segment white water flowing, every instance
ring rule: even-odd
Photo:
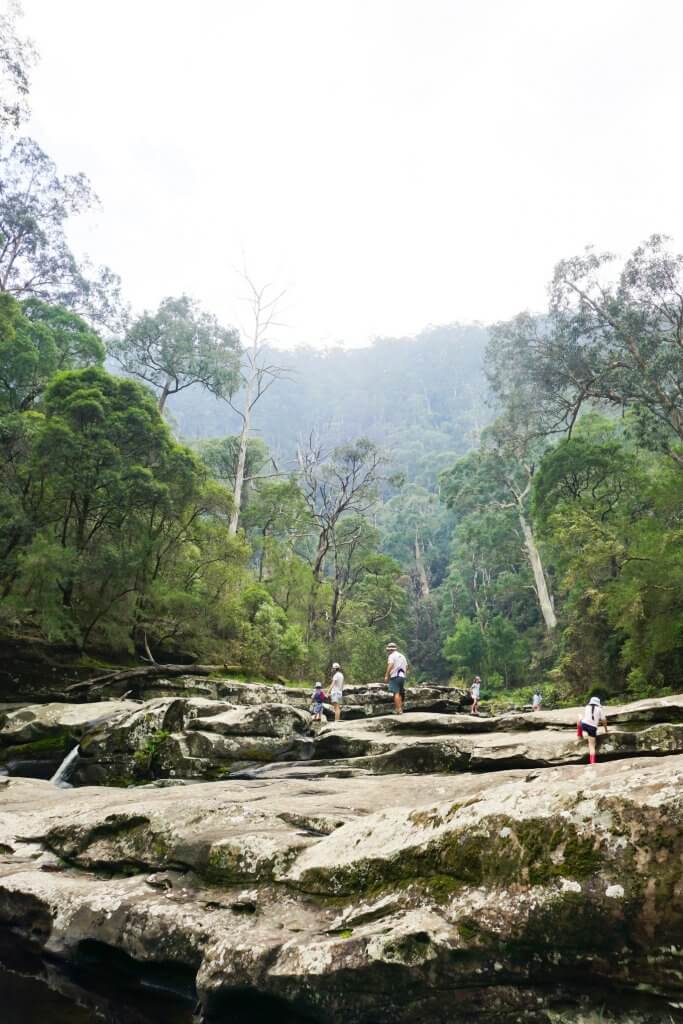
[[[77,744],[66,756],[55,773],[49,781],[56,786],[60,786],[66,782],[72,770],[72,767],[79,756],[79,747]]]

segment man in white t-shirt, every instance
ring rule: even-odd
[[[405,680],[408,666],[406,657],[398,649],[396,643],[389,643],[386,648],[388,658],[385,679],[393,696],[395,710],[396,714],[402,714],[405,701]]]
[[[335,722],[340,721],[341,707],[343,696],[344,675],[341,670],[341,666],[335,662],[332,666],[333,675],[331,680],[330,699],[334,709],[335,718]]]

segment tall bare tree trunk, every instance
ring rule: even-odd
[[[254,380],[255,375],[251,374],[248,381],[245,396],[242,429],[240,435],[238,457],[233,495],[234,503],[229,522],[229,536],[235,536],[238,529],[246,464],[246,459],[250,430],[252,399]]]
[[[531,528],[521,510],[517,512],[524,539],[524,543],[534,579],[535,588],[546,628],[548,633],[557,627],[557,621],[552,600],[545,576],[541,559]]]
[[[420,545],[419,534],[416,525],[415,534],[415,558],[420,590],[420,595],[423,599],[429,596],[430,591],[428,579],[424,565],[422,550]]]
[[[243,356],[248,371],[241,373],[245,388],[243,408],[238,408],[228,396],[227,400],[231,408],[241,417],[242,425],[233,493],[234,504],[229,523],[229,535],[236,535],[240,516],[252,411],[254,406],[275,380],[286,377],[286,369],[267,362],[263,355],[265,346],[268,342],[268,330],[276,325],[275,316],[278,304],[284,292],[271,298],[267,297],[268,284],[258,289],[246,273],[242,275],[250,291],[248,301],[253,319],[253,325],[249,333],[250,343]]]
[[[169,375],[166,380],[163,388],[160,394],[158,404],[158,408],[160,413],[164,413],[163,412],[167,398],[170,392],[171,378]]]

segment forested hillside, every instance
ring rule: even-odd
[[[477,325],[451,325],[426,329],[417,338],[379,339],[370,348],[319,350],[301,348],[290,351],[265,350],[265,359],[283,368],[283,376],[254,408],[254,431],[283,466],[291,465],[300,442],[313,431],[332,445],[362,435],[391,450],[392,462],[412,480],[435,486],[439,471],[478,441],[479,434],[492,415],[486,404],[487,390],[482,366],[488,333]],[[178,395],[171,408],[171,420],[178,434],[189,441],[238,433],[239,418],[227,405],[195,388]]]
[[[117,276],[107,268],[92,268],[70,249],[69,220],[97,200],[83,175],[64,176],[35,141],[17,136],[24,109],[21,102],[0,109],[0,626],[4,636],[37,638],[108,657],[151,655],[228,663],[256,676],[312,679],[326,674],[333,659],[342,663],[350,681],[380,678],[386,641],[394,638],[408,653],[413,678],[466,679],[481,673],[488,693],[541,685],[560,698],[594,687],[640,695],[681,687],[683,661],[683,257],[656,235],[623,261],[589,252],[556,267],[548,310],[500,324],[430,327],[414,338],[380,339],[367,348],[281,351],[269,342],[275,301],[251,282],[253,328],[240,334],[186,295],[169,297],[155,310],[134,313],[125,305]]]

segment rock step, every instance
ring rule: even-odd
[[[543,767],[580,763],[586,759],[586,744],[575,736],[576,708],[530,714],[478,717],[459,711],[447,714],[422,710],[342,721],[319,728],[314,726],[308,710],[291,701],[284,686],[230,683],[231,700],[167,697],[145,702],[113,701],[89,704],[51,704],[4,710],[0,719],[0,765],[12,774],[39,774],[49,777],[76,742],[80,744],[80,758],[72,780],[77,784],[133,785],[163,779],[217,779],[236,773],[259,774],[258,766],[275,763],[278,776],[301,774],[301,761],[318,774],[337,774],[345,768],[379,774],[444,772],[499,771],[517,767]],[[683,697],[677,696],[607,708],[611,732],[600,740],[601,760],[683,753]],[[433,700],[437,687],[424,687],[425,699]]]

